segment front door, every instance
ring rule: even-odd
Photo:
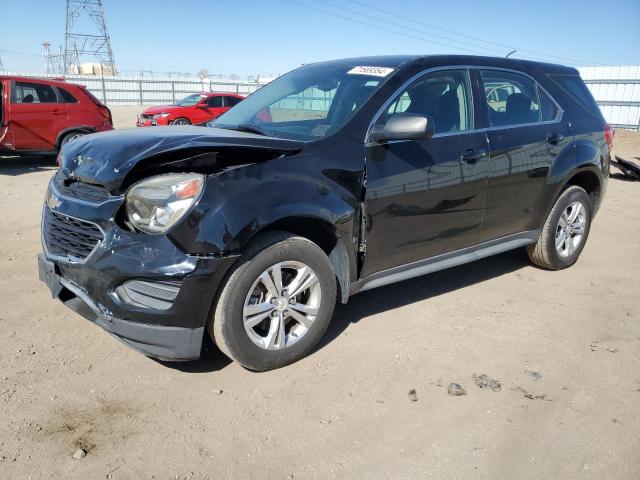
[[[431,139],[412,141],[398,141],[367,146],[366,225],[366,250],[361,277],[380,271],[471,246],[477,242],[482,226],[488,174],[488,149],[486,133],[474,131],[474,116],[470,73],[466,68],[427,73],[420,77],[386,106],[374,123],[383,124],[395,113],[404,112],[431,116],[434,122],[435,134]]]
[[[15,149],[22,150],[55,150],[58,133],[64,129],[68,122],[66,105],[58,102],[57,95],[53,87],[45,83],[40,83],[36,81],[16,81],[12,83],[10,118],[10,124]]]

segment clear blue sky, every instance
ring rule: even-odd
[[[640,0],[603,1],[599,0],[486,0],[433,1],[429,0],[179,0],[103,0],[116,62],[121,72],[142,70],[196,72],[205,67],[212,73],[249,75],[254,74],[283,73],[303,63],[350,56],[404,53],[476,53],[502,56],[513,48],[566,58],[546,57],[548,61],[576,65],[591,63],[617,65],[640,65]],[[65,15],[65,0],[0,0],[0,56],[6,69],[42,71],[41,43],[47,39],[56,48],[63,42]],[[534,59],[533,54],[523,52],[514,54]],[[392,11],[393,15],[379,10]]]

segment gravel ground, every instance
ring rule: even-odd
[[[46,183],[54,171],[50,160],[3,159],[0,170],[0,328],[0,479],[266,479],[408,479],[412,478],[475,479],[640,479],[640,276],[640,184],[613,179],[580,261],[567,271],[549,272],[531,266],[522,250],[358,295],[336,310],[334,321],[320,348],[309,357],[287,368],[262,374],[246,371],[212,348],[201,361],[185,364],[164,364],[139,355],[51,298],[37,279],[36,254],[40,251],[39,216]],[[617,132],[616,152],[640,156],[640,134]],[[132,125],[127,112],[121,117]]]

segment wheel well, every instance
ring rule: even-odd
[[[599,179],[597,175],[590,171],[584,171],[576,174],[570,178],[566,185],[567,186],[578,186],[584,189],[588,194],[591,199],[593,207],[597,208],[600,196],[600,190],[601,188]]]
[[[321,248],[329,258],[333,266],[338,282],[339,289],[338,296],[342,300],[342,304],[348,301],[350,277],[349,266],[349,260],[345,245],[340,239],[334,226],[327,222],[321,220],[305,217],[288,217],[277,221],[264,228],[260,233],[271,231],[285,231],[305,238],[313,242]]]
[[[70,134],[79,133],[93,133],[96,131],[88,127],[76,127],[78,128],[74,128],[67,130],[64,131],[59,134],[57,142],[57,148],[60,149],[63,139]]]

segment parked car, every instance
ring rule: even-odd
[[[351,295],[524,246],[534,264],[554,271],[574,265],[586,244],[592,221],[606,191],[612,133],[575,68],[510,59],[466,56],[387,56],[333,61],[301,67],[263,87],[213,123],[213,128],[162,128],[104,133],[70,143],[63,151],[61,169],[49,185],[42,221],[43,254],[39,257],[40,275],[56,298],[89,306],[88,318],[139,351],[164,360],[198,359],[205,330],[225,354],[251,370],[266,370],[292,363],[312,351],[330,323],[336,299],[346,303]]]
[[[232,93],[199,93],[190,95],[172,105],[158,106],[148,108],[138,117],[137,126],[142,127],[164,125],[202,125],[218,117],[245,98],[240,95]]]
[[[95,132],[100,132],[113,129],[111,111],[89,92],[84,86],[68,83],[61,79],[43,79],[8,76],[0,76],[0,153],[41,154],[55,153],[68,142],[80,136]]]

